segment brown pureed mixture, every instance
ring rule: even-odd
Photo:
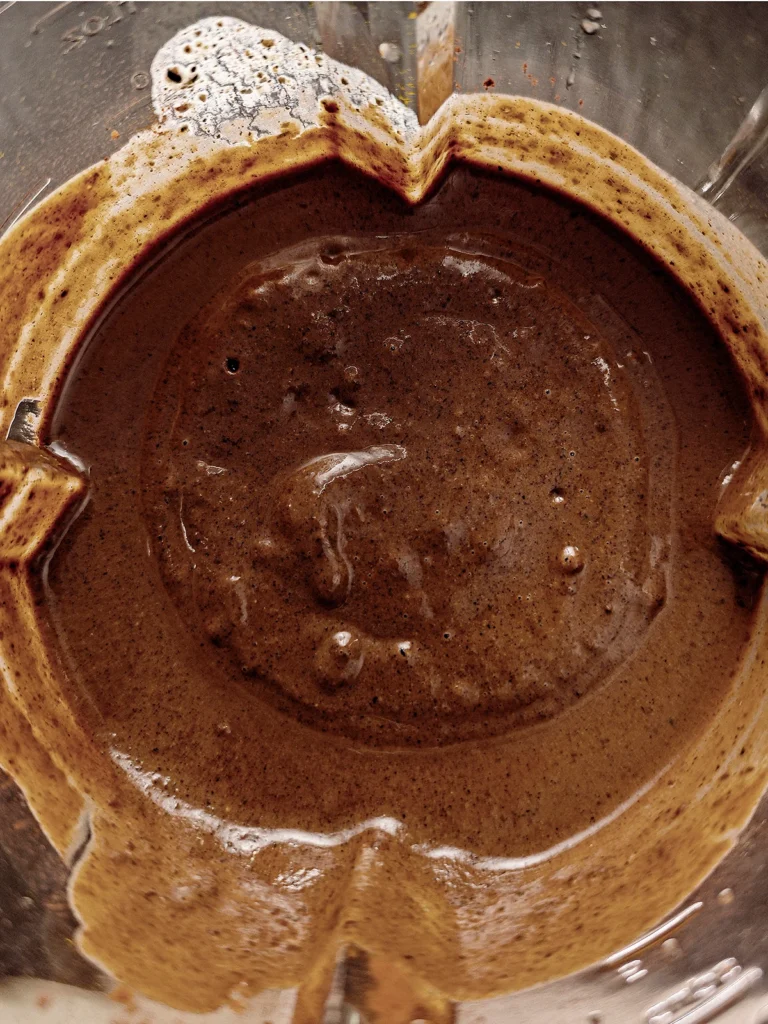
[[[666,600],[676,425],[639,337],[627,352],[618,318],[601,331],[547,277],[543,261],[523,244],[469,233],[452,239],[434,233],[318,238],[248,268],[181,332],[151,408],[145,474],[147,526],[161,561],[163,577],[182,617],[196,636],[207,635],[226,674],[311,725],[376,743],[433,745],[506,733],[517,724],[549,718],[585,694],[634,649]],[[582,302],[599,309],[597,296],[586,292]]]
[[[373,180],[331,163],[304,175],[277,180],[190,235],[141,276],[106,315],[69,384],[51,435],[90,468],[90,500],[48,565],[46,600],[80,703],[116,762],[163,813],[223,830],[257,855],[313,840],[291,855],[301,911],[280,895],[287,874],[274,866],[252,883],[265,925],[245,943],[220,949],[224,961],[274,984],[306,970],[349,908],[348,872],[364,871],[372,919],[396,886],[409,927],[379,924],[391,949],[447,993],[489,991],[542,976],[535,940],[511,967],[485,959],[483,980],[462,925],[462,874],[465,862],[533,866],[539,853],[577,837],[641,793],[700,732],[728,693],[751,636],[755,587],[734,571],[712,529],[722,476],[750,443],[750,410],[717,334],[677,284],[629,238],[563,196],[469,168],[454,169],[429,199],[412,208]],[[202,869],[198,887],[145,894],[172,936],[184,927],[185,903],[226,914],[227,897]],[[79,883],[78,909],[93,921],[91,951],[105,941],[99,881],[131,867],[95,858]],[[123,930],[135,947],[132,975],[178,1005],[205,1002],[142,961],[143,926],[133,912]],[[483,898],[485,927],[513,933],[529,895],[494,897],[492,886]],[[582,926],[562,934],[562,966],[589,952]],[[442,884],[455,913],[450,931],[429,923],[444,914]],[[431,860],[448,862],[444,882],[421,878]],[[361,853],[358,837],[366,824],[382,837]],[[663,877],[654,876],[654,899],[663,905]],[[627,915],[637,914],[635,891],[625,893]],[[313,935],[315,952],[296,958]]]

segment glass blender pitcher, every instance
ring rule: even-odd
[[[302,43],[374,78],[427,124],[450,94],[495,91],[547,101],[583,115],[627,142],[730,220],[765,255],[768,251],[768,8],[763,3],[354,3],[182,3],[180,2],[0,3],[0,234],[8,229],[70,177],[105,158],[153,121],[151,64],[159,48],[179,30],[205,17],[234,17]],[[402,1021],[467,1024],[707,1024],[768,1024],[768,802],[765,798],[734,847],[708,879],[654,929],[585,971],[526,991],[436,1009],[403,1000]],[[35,845],[35,824],[10,780],[0,801],[0,922],[13,937],[0,940],[0,1018],[9,1022],[147,1020],[160,1024],[182,1019],[282,1024],[299,1019],[303,994],[295,990],[267,991],[236,1011],[225,1008],[211,1015],[186,1015],[118,991],[123,1007],[103,994],[112,984],[72,949],[70,911],[56,897],[67,877],[55,855]],[[365,960],[352,950],[339,958],[329,990],[323,994],[323,1024],[377,1024],[366,998]],[[24,441],[24,409],[20,412],[13,437]]]

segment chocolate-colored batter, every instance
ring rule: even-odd
[[[90,503],[64,537],[48,568],[45,596],[82,717],[157,809],[246,831],[256,848],[319,833],[334,847],[371,821],[417,853],[454,850],[475,857],[525,858],[581,834],[634,796],[699,734],[730,688],[754,623],[750,589],[741,587],[712,529],[721,476],[749,444],[750,410],[719,337],[682,289],[629,238],[563,196],[466,167],[453,170],[432,197],[415,207],[342,165],[328,164],[302,176],[279,178],[190,234],[133,284],[99,325],[60,403],[51,437],[90,467]],[[333,905],[319,900],[282,954],[287,965],[315,924],[325,937],[336,924]],[[353,870],[324,849],[307,857],[308,878]],[[378,888],[403,884],[394,850]],[[219,908],[222,893],[201,883],[193,898]],[[441,942],[422,934],[418,955],[428,966]],[[581,939],[563,937],[562,964],[569,964]],[[478,973],[469,963],[460,983],[470,992]],[[266,924],[258,948],[271,948]]]
[[[531,786],[551,808],[549,819],[533,814],[531,831],[566,835],[575,810],[605,806],[647,777],[724,689],[751,623],[711,529],[719,478],[749,441],[748,412],[713,332],[681,292],[626,240],[574,205],[545,192],[468,170],[456,171],[428,203],[411,210],[368,180],[334,166],[273,188],[199,231],[134,287],[100,328],[61,411],[55,434],[91,467],[93,500],[54,558],[49,581],[58,625],[85,691],[106,717],[120,722],[114,746],[151,763],[189,790],[228,802],[234,780],[221,775],[211,791],[207,756],[199,760],[162,738],[177,731],[164,700],[147,716],[145,672],[169,680],[167,628],[117,635],[105,608],[124,604],[121,565],[139,546],[150,586],[158,573],[174,611],[173,637],[196,661],[172,707],[203,707],[222,733],[260,730],[259,755],[294,764],[297,736],[313,773],[312,828],[336,828],[359,812],[342,797],[326,819],[322,764],[339,748],[325,733],[339,733],[358,742],[356,792],[378,791],[381,807],[420,822],[424,839],[476,841],[484,851],[507,843],[485,824],[488,803],[446,813],[444,791],[457,785],[447,766],[472,764],[467,791],[477,793],[479,759],[506,762],[498,746],[473,746],[440,761],[428,798],[409,778],[382,787],[390,762],[364,753],[368,744],[435,746],[518,732],[512,750],[548,748],[554,734],[518,730],[581,705],[576,773],[550,786],[535,758],[505,801],[528,806]],[[292,784],[269,794],[271,821],[302,820],[306,804]],[[600,746],[623,748],[596,792],[584,787],[583,762],[593,763]],[[111,684],[115,661],[138,665],[131,687]],[[248,740],[230,764],[240,775],[250,757]],[[267,750],[266,722],[277,728]],[[584,699],[600,683],[600,700]]]
[[[224,673],[309,723],[380,742],[433,744],[504,733],[516,725],[550,717],[584,695],[636,647],[665,601],[669,551],[672,460],[678,438],[660,385],[637,339],[632,350],[593,324],[556,286],[526,267],[531,257],[524,244],[468,234],[452,239],[416,234],[318,238],[248,268],[181,331],[151,408],[145,477],[147,523],[166,583],[188,628],[209,638]]]

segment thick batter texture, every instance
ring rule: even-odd
[[[547,719],[582,697],[637,646],[666,600],[671,528],[671,471],[678,436],[663,391],[639,340],[626,351],[614,331],[601,331],[553,284],[525,268],[526,250],[472,234],[453,239],[396,236],[319,238],[248,269],[181,332],[151,408],[145,498],[149,527],[167,585],[189,628],[208,638],[221,671],[311,725],[374,742],[432,744],[502,734],[521,724]]]
[[[231,905],[214,872],[230,872],[220,851],[188,844],[201,883],[145,894],[159,928],[186,929],[185,900],[195,900],[197,929],[209,907],[227,971],[259,987],[303,977],[341,920],[364,931],[370,910],[407,886],[400,922],[385,941],[443,991],[481,994],[542,977],[543,953],[530,929],[513,970],[488,958],[472,936],[519,934],[523,911],[512,881],[471,883],[463,864],[536,866],[541,852],[571,842],[633,799],[700,735],[733,686],[754,625],[753,598],[759,574],[734,570],[712,527],[722,480],[750,443],[750,408],[716,332],[679,286],[636,243],[564,196],[466,167],[453,170],[430,198],[412,207],[376,182],[332,162],[301,176],[277,179],[188,235],[135,282],[103,319],[67,386],[51,433],[90,470],[90,501],[49,562],[45,596],[80,715],[148,801],[146,814],[222,836],[240,887],[243,855],[262,857],[252,892]],[[97,948],[110,944],[101,885],[126,893],[131,864],[93,859],[77,890]],[[209,991],[167,993],[168,973],[147,963],[140,917],[129,911],[136,951],[124,973],[180,1005],[212,1005]],[[617,935],[665,899],[658,871],[649,894],[626,893],[626,910],[594,905]],[[580,925],[559,936],[558,971],[587,957]],[[347,914],[355,878],[365,879],[364,910]],[[429,914],[456,929],[428,931]]]
[[[560,838],[648,778],[726,690],[752,621],[712,527],[720,478],[749,442],[749,414],[715,334],[676,286],[628,241],[576,206],[545,192],[467,170],[454,172],[433,199],[412,210],[366,179],[334,166],[278,186],[201,229],[130,291],[100,330],[66,399],[56,434],[91,467],[92,501],[60,547],[50,570],[51,599],[83,686],[106,715],[121,720],[115,746],[184,784],[187,794],[223,806],[250,775],[249,761],[292,765],[293,777],[267,769],[271,782],[254,796],[276,826],[288,819],[321,830],[392,809],[419,823],[423,838],[504,850],[511,840],[489,823],[490,780],[515,765],[515,777],[490,804],[524,813],[533,840]],[[323,766],[354,756],[355,785],[329,804]],[[166,741],[190,714],[212,720],[193,747]],[[141,601],[140,630],[126,632],[108,612]],[[382,759],[380,747],[417,748],[420,785],[400,755]],[[210,779],[211,743],[239,749]],[[459,784],[469,798],[448,812],[446,795]],[[124,591],[124,563],[142,576]],[[558,765],[556,784],[534,751]],[[459,742],[506,736],[505,745]]]

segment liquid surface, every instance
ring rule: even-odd
[[[642,351],[623,351],[616,330],[601,333],[557,288],[522,268],[497,241],[462,237],[449,246],[416,235],[373,239],[327,238],[275,255],[222,293],[181,334],[152,404],[145,470],[146,515],[166,584],[186,624],[209,638],[224,673],[248,680],[254,692],[310,724],[373,741],[431,744],[504,733],[516,725],[549,718],[585,694],[637,646],[665,601],[671,525],[671,474],[677,434],[660,384]]]
[[[116,748],[157,770],[211,800],[208,742],[239,748],[229,770],[247,773],[250,760],[271,764],[272,785],[260,794],[275,825],[309,816],[318,831],[395,808],[441,840],[473,837],[488,808],[484,798],[447,817],[438,779],[451,770],[479,798],[478,756],[506,773],[511,758],[532,778],[506,798],[551,809],[531,818],[531,835],[563,838],[574,819],[627,794],[661,765],[725,690],[752,622],[711,528],[720,475],[748,444],[748,414],[714,334],[682,294],[625,240],[562,199],[503,180],[458,170],[431,201],[412,211],[377,186],[338,167],[282,186],[201,230],[127,294],[92,345],[55,428],[61,441],[91,467],[92,501],[56,554],[50,573],[51,602],[82,686],[105,719],[117,724]],[[323,815],[329,797],[317,768],[354,755],[331,734],[358,741],[356,786]],[[413,787],[403,761],[367,760],[366,746],[379,744],[449,746],[420,762],[427,792]],[[212,723],[193,752],[158,737],[177,735],[190,709]],[[562,791],[550,786],[532,752],[544,748],[561,762]],[[453,741],[506,734],[512,746],[455,748]],[[260,212],[267,209],[289,244],[279,252]],[[279,783],[281,762],[306,773],[304,785]],[[131,688],[108,668],[116,656],[133,669]],[[237,778],[220,774],[213,790],[224,804]],[[126,628],[125,606],[136,607],[144,634]],[[508,843],[483,825],[481,849]],[[139,697],[153,678],[153,716]],[[517,727],[541,719],[552,724],[545,732]]]
[[[212,831],[235,858],[284,857],[293,871],[262,868],[258,902],[243,898],[253,933],[226,918],[233,964],[246,973],[257,949],[273,949],[286,978],[303,977],[309,961],[297,959],[316,927],[324,942],[359,877],[369,900],[386,908],[394,886],[413,886],[389,949],[416,949],[434,984],[452,992],[455,956],[484,931],[461,909],[473,900],[478,922],[499,907],[498,934],[516,935],[520,894],[464,879],[464,861],[523,868],[621,811],[702,733],[732,688],[753,630],[755,586],[743,586],[712,529],[722,476],[750,443],[750,411],[719,337],[681,289],[630,240],[564,197],[467,168],[456,168],[429,199],[413,208],[373,181],[331,163],[303,176],[277,180],[180,242],[127,290],[99,327],[63,396],[51,437],[90,468],[90,500],[49,563],[45,596],[79,715],[158,816]],[[190,888],[201,916],[230,914],[221,890],[208,879],[223,857],[218,846]],[[105,857],[92,868],[84,906],[98,916],[104,880],[123,895],[127,867]],[[479,946],[461,965],[463,992],[480,992],[480,964],[497,990],[510,986],[509,970],[488,960]],[[437,920],[452,920],[451,952],[423,931],[426,891]],[[581,925],[558,939],[562,964],[582,957]],[[656,874],[652,899],[664,906],[664,880]],[[520,955],[542,965],[534,939]],[[264,984],[275,984],[275,967],[264,960]],[[172,919],[178,927],[184,908],[174,894]],[[134,977],[145,970],[138,941]]]

